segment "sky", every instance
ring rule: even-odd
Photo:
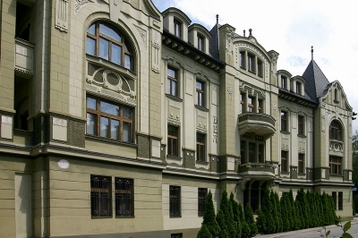
[[[255,0],[249,1],[219,0],[151,0],[161,13],[169,7],[175,7],[181,10],[191,19],[192,23],[198,23],[210,30],[216,22],[216,15],[219,14],[219,25],[229,24],[236,29],[236,33],[243,35],[243,29],[248,35],[248,30],[252,28],[252,34],[267,51],[274,50],[279,53],[278,65],[277,69],[285,69],[293,75],[302,75],[311,60],[311,45],[314,50],[313,58],[327,78],[331,82],[338,80],[343,87],[350,105],[354,112],[358,112],[358,32],[357,28],[358,18],[356,11],[356,0],[345,0],[341,1],[325,0]],[[357,119],[352,122],[353,134],[358,133],[358,115]]]

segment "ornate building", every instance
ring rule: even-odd
[[[0,182],[0,237],[195,237],[201,225],[208,190],[213,193],[215,207],[218,208],[222,191],[232,192],[237,200],[243,204],[249,203],[255,211],[260,205],[264,188],[274,189],[280,196],[291,189],[295,193],[302,187],[332,195],[336,203],[337,214],[347,219],[352,217],[352,109],[339,81],[329,82],[312,57],[303,76],[294,76],[286,70],[277,70],[278,53],[264,49],[250,31],[239,36],[233,26],[216,23],[211,30],[191,21],[184,12],[174,8],[159,12],[150,0],[1,0],[0,5]]]

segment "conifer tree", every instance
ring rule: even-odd
[[[226,225],[227,229],[227,233],[233,235],[231,234],[236,234],[236,226],[234,225],[234,221],[232,207],[231,203],[228,199],[227,192],[224,190],[222,194],[222,196],[220,206],[220,210],[222,210],[224,215]]]
[[[287,205],[288,211],[288,217],[290,225],[290,229],[288,230],[296,230],[296,220],[295,207],[293,195],[292,189],[290,189],[290,190],[287,197],[288,198],[287,203],[288,201],[288,207]]]
[[[215,210],[213,202],[211,190],[209,192],[206,199],[205,210],[203,221],[202,225],[205,225],[207,229],[208,229],[212,236],[213,237],[217,237],[219,233],[220,229],[220,228],[217,222],[215,214]]]
[[[217,222],[220,227],[219,238],[230,238],[228,231],[228,227],[227,226],[225,217],[224,212],[220,209],[216,216]]]
[[[230,200],[232,208],[233,214],[234,225],[236,226],[236,234],[233,236],[236,238],[241,238],[242,228],[241,222],[240,219],[239,203],[234,199],[234,196],[232,192],[230,195]]]
[[[288,205],[287,201],[288,197],[288,194],[284,193],[281,198],[280,201],[281,212],[282,222],[282,231],[289,231],[291,228],[290,221],[289,223],[288,209]]]
[[[200,229],[198,234],[197,237],[198,238],[214,238],[210,232],[208,228],[205,224],[202,224],[201,229]]]
[[[263,234],[267,234],[275,232],[274,231],[273,227],[272,206],[270,196],[270,192],[267,188],[264,192],[264,197],[263,195],[261,206],[258,211],[257,224],[258,232]]]
[[[244,215],[245,213],[245,219],[247,223],[250,228],[250,237],[253,237],[258,233],[256,224],[254,219],[253,212],[251,206],[247,203],[247,204],[245,208]]]
[[[273,197],[272,202],[273,200],[275,214],[276,226],[276,231],[274,232],[281,232],[282,230],[282,224],[281,209],[278,194],[275,192],[271,191]]]

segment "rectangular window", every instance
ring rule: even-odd
[[[205,207],[207,192],[207,188],[198,188],[198,216],[204,216],[205,211]]]
[[[287,89],[287,78],[285,76],[281,76],[281,88],[286,89]]]
[[[249,95],[248,100],[248,106],[247,104],[248,108],[248,112],[255,112],[255,99],[257,98],[253,97],[250,97]]]
[[[179,132],[178,134],[179,129],[178,127],[172,126],[169,125],[168,128],[168,148],[168,156],[175,156],[175,157],[179,156],[179,152],[178,139]]]
[[[256,144],[254,143],[249,142],[249,161],[250,163],[254,163],[258,162],[256,160]]]
[[[196,142],[197,146],[197,152],[196,150],[197,161],[203,161],[201,162],[205,161],[205,134],[197,133],[197,144]]]
[[[245,51],[240,51],[240,67],[246,69],[246,64],[245,57],[246,59],[245,55]]]
[[[336,175],[340,175],[342,174],[341,169],[342,171],[342,158],[340,157],[334,156],[330,156],[329,160],[330,172],[331,174]]]
[[[300,82],[296,82],[296,93],[300,95],[302,95],[302,89],[301,91],[302,84]]]
[[[335,210],[337,210],[337,193],[336,192],[332,192],[332,196]]]
[[[304,116],[299,115],[298,118],[298,133],[299,135],[303,135],[305,134],[304,131],[304,118],[305,120]]]
[[[198,46],[197,46],[200,51],[204,51],[204,40],[205,38],[201,35],[198,34],[197,37],[197,42]]]
[[[259,113],[263,113],[263,100],[262,99],[258,99],[258,111],[257,112]]]
[[[288,124],[287,118],[288,120],[287,115],[288,113],[284,111],[281,111],[281,131],[287,131],[288,129],[288,127],[287,122]]]
[[[257,67],[258,71],[258,75],[259,77],[263,77],[263,62],[260,60],[258,60]]]
[[[181,215],[181,197],[180,186],[169,186],[169,195],[170,205],[169,203],[170,209],[170,217],[180,217]]]
[[[91,213],[92,217],[110,217],[112,216],[111,199],[111,177],[103,176],[99,176],[91,175]]]
[[[248,70],[253,73],[255,73],[255,56],[251,54],[248,54]]]
[[[173,233],[172,235],[171,233],[171,238],[183,238],[183,233]]]
[[[127,142],[132,142],[133,126],[133,108],[109,102],[96,98],[87,96],[87,134],[92,135],[99,136],[111,139],[116,140]]]
[[[204,88],[205,84],[204,83],[200,81],[196,81],[196,102],[198,106],[200,106],[204,107],[205,105],[205,96],[204,92],[205,94]]]
[[[288,151],[281,151],[281,172],[288,172]]]
[[[167,93],[173,96],[178,96],[178,73],[176,69],[169,67],[168,66],[167,73]]]
[[[259,145],[258,155],[259,163],[265,163],[264,150],[264,144],[259,144],[258,147]]]
[[[174,19],[174,35],[178,37],[179,38],[183,37],[182,36],[182,23],[176,19]]]
[[[241,140],[241,146],[240,144],[241,150],[241,162],[242,164],[247,163],[246,154],[246,141]]]
[[[245,113],[247,111],[245,105],[246,98],[246,94],[245,93],[241,93],[240,96],[241,111],[241,113]]]
[[[304,172],[304,163],[305,155],[300,153],[299,152],[298,159],[298,173],[300,174],[304,174],[305,170]]]
[[[134,215],[134,194],[133,181],[132,179],[116,178],[115,179],[115,208],[116,216],[119,217],[133,217]]]
[[[338,210],[343,210],[343,192],[338,192]]]

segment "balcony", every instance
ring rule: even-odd
[[[264,137],[266,139],[272,136],[275,132],[276,131],[275,126],[275,119],[271,116],[267,114],[261,113],[254,113],[248,112],[250,113],[244,113],[239,115],[238,118],[238,127],[240,135],[244,135],[246,133],[253,133],[256,135]]]
[[[18,39],[15,40],[15,71],[16,71],[26,78],[32,77],[33,73],[34,53],[34,45],[28,42],[18,38]]]
[[[243,164],[239,165],[239,169],[238,170],[239,174],[243,177],[249,177],[253,179],[260,180],[271,180],[276,177],[275,176],[275,169],[276,165],[269,163],[245,163],[247,164]]]
[[[329,148],[331,152],[335,152],[342,153],[344,152],[344,145],[342,141],[330,140],[330,148]]]

